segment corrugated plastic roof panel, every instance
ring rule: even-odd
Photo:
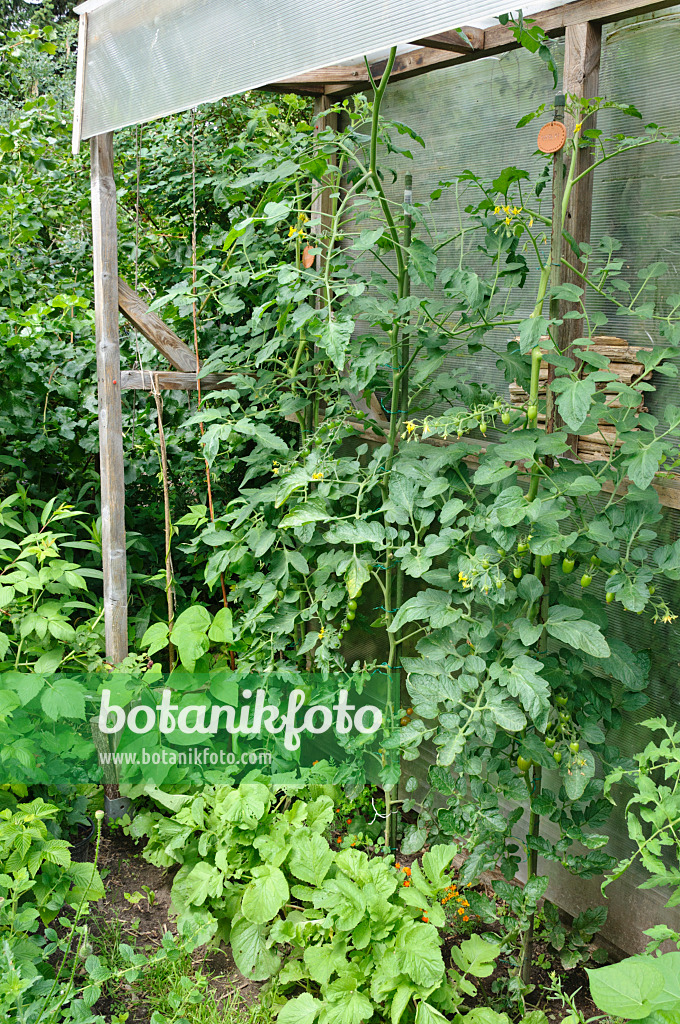
[[[488,26],[503,9],[505,0],[439,0],[333,0],[324,5],[315,0],[89,0],[76,9],[88,17],[81,138],[149,120],[247,90],[381,50],[463,25]],[[559,5],[563,0],[523,0],[524,16]]]

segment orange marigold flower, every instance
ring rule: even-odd
[[[423,915],[422,920],[423,922],[428,923],[429,923],[429,918],[425,915]]]
[[[347,824],[350,825],[352,821],[352,819],[350,818],[347,819]]]
[[[407,876],[411,876],[411,868],[409,867],[405,867],[404,870]]]
[[[468,915],[464,915],[463,917],[463,921],[465,922],[469,921],[469,917]]]
[[[396,862],[395,865],[395,869],[397,870],[401,870],[401,866],[400,862]]]
[[[463,909],[461,908],[458,909],[458,914],[461,915],[465,914],[464,913]]]
[[[407,878],[403,883],[404,888],[405,887],[409,887],[410,886],[410,882]]]
[[[339,845],[342,841],[341,837],[337,837],[336,841]]]

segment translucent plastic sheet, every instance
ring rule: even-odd
[[[102,4],[96,0],[77,9],[88,14],[88,33],[83,112],[82,138],[148,120],[326,66],[439,32],[465,25],[482,26],[493,23],[500,7],[498,0],[364,0],[333,0],[325,5],[315,0],[106,0]],[[525,15],[560,4],[561,0],[525,0],[522,6]]]

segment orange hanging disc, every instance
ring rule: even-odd
[[[543,126],[540,131],[538,137],[538,146],[539,150],[546,154],[555,153],[562,149],[567,141],[567,131],[565,126],[562,122],[554,121]]]

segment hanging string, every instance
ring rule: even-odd
[[[200,410],[202,402],[200,374],[200,363],[198,343],[197,300],[196,288],[197,284],[197,213],[196,190],[196,158],[195,135],[195,108],[191,109],[191,160],[192,182],[192,314],[197,386],[197,409]],[[209,513],[211,522],[215,520],[212,492],[210,466],[206,456],[205,465]],[[220,576],[223,604],[224,608],[228,608],[228,603],[224,575],[221,571]],[[235,657],[234,652],[230,651],[231,669],[235,670]],[[204,424],[199,421],[201,438],[204,434]]]
[[[170,635],[174,625],[174,615],[176,608],[176,596],[174,584],[174,571],[171,552],[172,526],[171,520],[167,450],[163,422],[163,402],[158,383],[158,374],[154,373],[152,377],[153,394],[156,405],[164,504],[165,556],[166,593],[168,629]],[[169,671],[172,672],[175,662],[175,652],[173,643],[169,639],[168,646]]]

